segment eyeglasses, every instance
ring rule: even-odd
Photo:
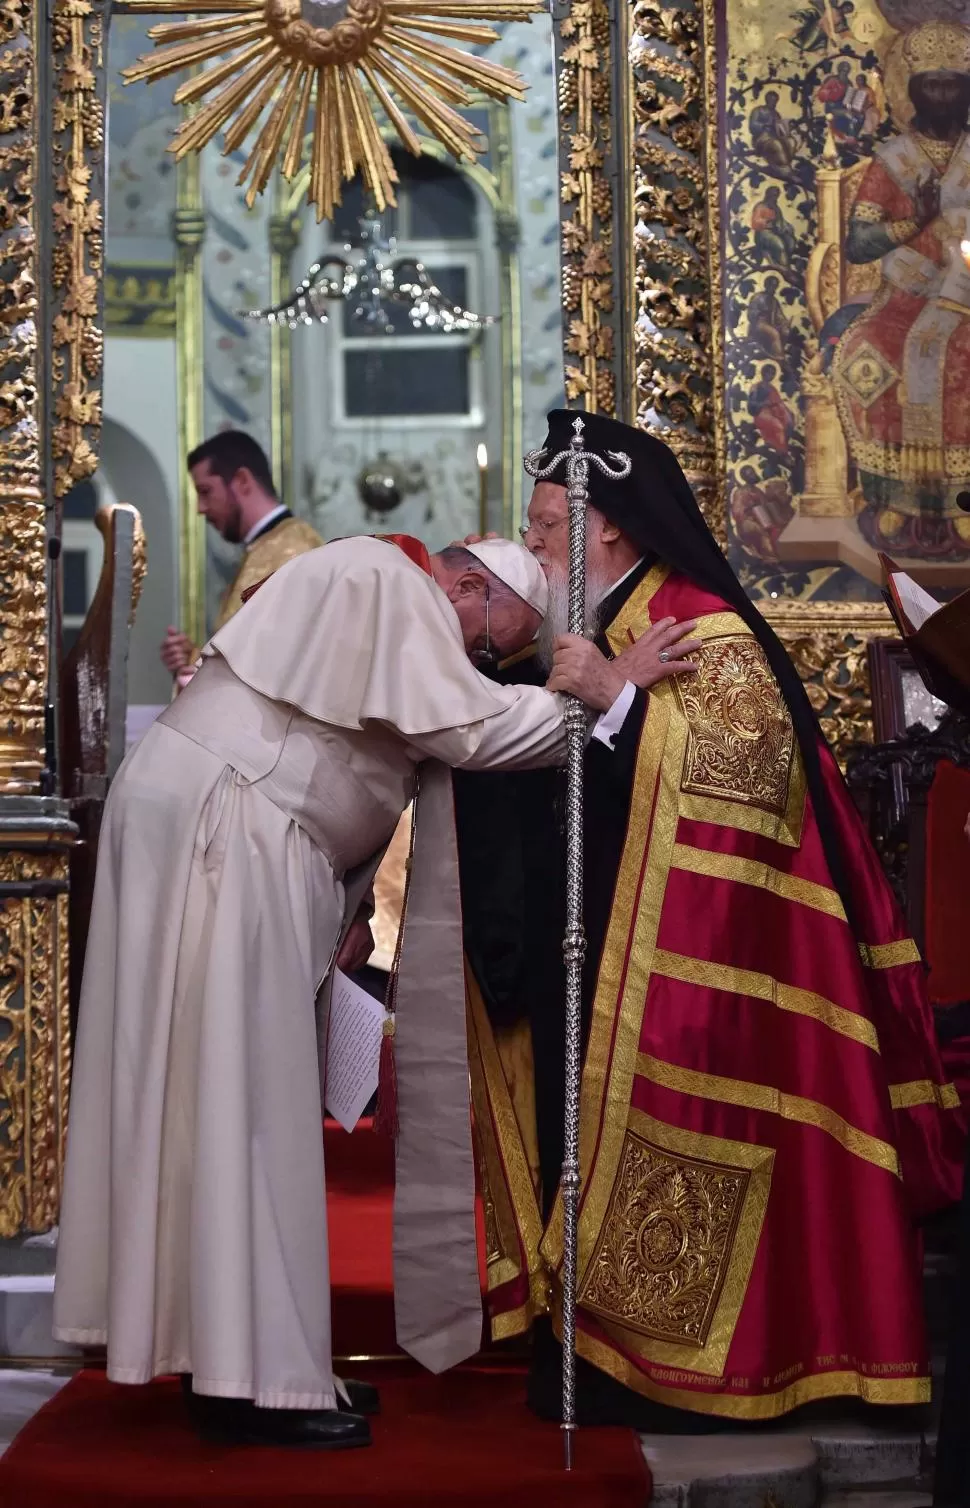
[[[484,580],[485,604],[485,642],[483,648],[472,651],[470,656],[476,664],[489,666],[497,662],[498,656],[492,644],[490,633],[490,593],[488,580]]]
[[[530,534],[537,533],[544,538],[554,533],[568,524],[568,517],[550,521],[532,521],[520,527],[518,532],[523,540],[527,539]]]

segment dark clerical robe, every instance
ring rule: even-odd
[[[663,564],[636,570],[606,602],[604,641],[616,653],[661,617],[698,618],[698,675],[639,692],[612,749],[591,741],[586,757],[585,1038],[581,1097],[578,1352],[597,1372],[658,1403],[738,1419],[770,1419],[812,1400],[840,1394],[887,1405],[923,1402],[931,1393],[914,1220],[958,1198],[963,1143],[957,1097],[942,1075],[919,959],[831,754],[821,747],[822,776],[843,848],[852,925],[828,865],[789,709],[754,632],[727,604]],[[494,1338],[522,1334],[542,1315],[559,1328],[563,1213],[556,1193],[562,1152],[564,1032],[562,775],[541,771],[527,776],[469,776],[456,779],[465,920],[473,1100],[484,1179],[490,1319]]]

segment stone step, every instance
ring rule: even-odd
[[[830,1491],[922,1481],[930,1473],[935,1452],[935,1431],[907,1432],[854,1423],[827,1424],[812,1431],[812,1443],[816,1452],[822,1488]]]
[[[55,1270],[58,1232],[54,1230],[42,1235],[0,1240],[0,1274],[7,1276],[34,1274],[53,1274]]]
[[[69,1375],[47,1369],[2,1369],[0,1373],[0,1455],[5,1450],[31,1417],[65,1385]]]
[[[79,1355],[78,1349],[59,1344],[52,1336],[54,1279],[53,1273],[29,1273],[0,1276],[0,1358],[32,1359],[65,1358]]]
[[[895,1490],[857,1491],[841,1492],[826,1496],[822,1499],[821,1508],[932,1508],[932,1495],[928,1492],[914,1492],[912,1488]]]
[[[653,1435],[642,1437],[644,1453],[653,1477],[651,1508],[760,1508],[772,1501],[787,1508],[817,1508],[820,1485],[818,1458],[810,1438],[786,1436],[720,1436],[678,1437]],[[577,1441],[577,1450],[581,1450],[581,1434]]]
[[[694,1437],[642,1436],[642,1446],[654,1479],[653,1508],[767,1508],[814,1508],[820,1502],[863,1508],[915,1508],[929,1490],[935,1444],[934,1434],[827,1420],[808,1428]],[[881,1494],[903,1494],[897,1503],[891,1495],[883,1506]]]

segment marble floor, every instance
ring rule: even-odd
[[[38,1367],[34,1369],[15,1368],[0,1369],[0,1454],[4,1451],[27,1422],[67,1382],[69,1374],[65,1371]]]

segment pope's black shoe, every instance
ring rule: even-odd
[[[224,1445],[267,1446],[328,1450],[357,1448],[371,1444],[370,1429],[366,1419],[355,1413],[342,1410],[318,1410],[258,1407],[249,1400],[216,1397],[194,1393],[191,1389],[191,1379],[182,1377],[182,1385],[194,1427],[206,1442]]]
[[[381,1411],[379,1391],[374,1385],[359,1380],[340,1379],[349,1399],[349,1404],[338,1394],[338,1409],[344,1412],[349,1412],[363,1416],[378,1416]]]

